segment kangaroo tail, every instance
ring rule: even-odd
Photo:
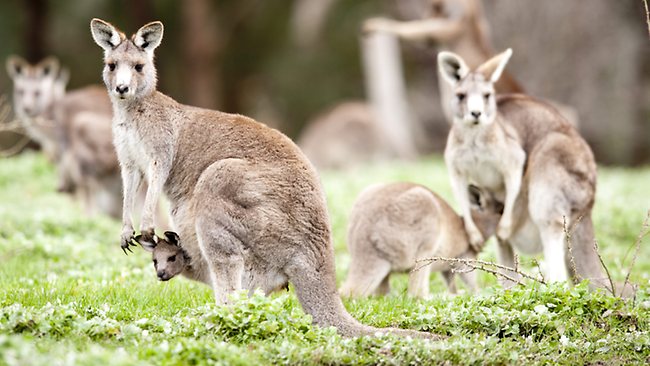
[[[590,282],[589,286],[593,289],[605,289],[618,296],[629,298],[633,297],[636,291],[633,285],[629,283],[611,282],[599,258],[594,244],[595,238],[593,224],[591,214],[583,216],[581,221],[577,224],[572,236],[571,244],[575,267],[575,271],[570,264],[569,267],[575,276],[578,280],[582,280],[586,279]]]
[[[594,245],[594,230],[591,215],[590,213],[583,216],[581,220],[577,223],[571,237],[571,254],[572,258],[568,257],[568,267],[574,278],[580,281],[585,279],[590,281],[590,287],[605,288],[610,288],[608,280],[600,261]]]
[[[441,337],[431,333],[391,328],[376,328],[361,324],[348,313],[343,304],[336,288],[333,263],[322,263],[321,269],[305,265],[291,265],[286,268],[286,272],[290,280],[294,285],[297,296],[305,312],[311,315],[315,324],[322,327],[333,326],[343,336],[351,337],[377,334],[378,332],[389,333],[417,338],[440,339]]]

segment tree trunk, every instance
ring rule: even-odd
[[[220,46],[213,7],[209,0],[187,0],[182,3],[183,39],[182,45],[183,51],[183,85],[186,103],[199,107],[215,109],[221,105],[221,98],[216,86],[218,82],[218,53]]]
[[[404,80],[398,40],[395,35],[381,32],[377,32],[364,37],[362,41],[362,47],[366,87],[369,102],[379,125],[382,136],[397,154],[400,158],[411,158],[416,155],[411,130],[414,125],[414,116],[411,114],[406,96],[406,89]]]
[[[47,53],[45,35],[47,35],[48,5],[46,0],[27,0],[23,3],[27,14],[25,37],[24,41],[25,49],[25,58],[31,63],[35,63],[46,57]]]

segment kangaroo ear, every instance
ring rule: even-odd
[[[158,243],[145,241],[140,241],[139,243],[145,251],[149,252],[153,252],[157,244]]]
[[[60,68],[59,72],[56,78],[56,82],[63,86],[67,85],[70,79],[70,73],[68,69],[63,67],[61,68]]]
[[[179,246],[180,240],[180,239],[177,233],[171,231],[168,231],[164,232],[165,237],[168,242],[173,245]]]
[[[28,62],[22,58],[18,56],[13,55],[9,56],[6,62],[6,69],[8,74],[11,79],[13,79],[24,74],[29,66]]]
[[[109,23],[97,18],[93,18],[90,25],[92,36],[95,42],[106,51],[113,49],[120,44],[125,37],[123,33]]]
[[[154,21],[147,24],[140,28],[135,35],[133,35],[132,39],[135,45],[148,53],[152,53],[154,49],[158,47],[162,41],[164,28],[162,22],[158,21]]]
[[[60,65],[58,59],[52,56],[50,56],[39,62],[35,67],[38,76],[43,77],[50,77],[55,78],[59,75]]]
[[[476,71],[484,75],[485,79],[490,81],[494,83],[499,80],[509,60],[512,55],[512,49],[509,48],[505,51],[493,57],[478,67]]]
[[[468,187],[468,191],[470,200],[470,206],[474,209],[478,209],[476,210],[482,211],[486,206],[485,198],[481,191],[477,186],[471,185]]]
[[[447,82],[453,86],[469,74],[469,68],[461,57],[454,53],[446,51],[438,53],[438,66],[440,73]]]

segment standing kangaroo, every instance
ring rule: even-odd
[[[148,185],[137,242],[156,243],[153,218],[155,202],[164,189],[170,201],[173,221],[183,250],[192,259],[191,272],[185,270],[184,275],[211,285],[217,305],[227,303],[228,295],[238,290],[259,288],[268,293],[291,280],[304,310],[321,326],[335,326],[342,335],[351,336],[374,334],[378,329],[363,325],[349,315],[336,292],[334,260],[329,221],[324,194],[314,169],[295,144],[281,133],[247,117],[182,105],[156,90],[156,70],[154,64],[154,51],[163,40],[163,23],[153,21],[143,26],[129,39],[111,24],[94,18],[90,28],[95,42],[104,49],[103,78],[113,103],[114,113],[113,127],[115,144],[124,182],[123,226],[120,244],[125,252],[135,239],[131,217],[135,192],[144,176]],[[397,329],[384,329],[392,333],[433,338],[433,334]]]
[[[439,196],[425,187],[417,184],[403,182],[388,184],[379,184],[366,188],[358,197],[351,211],[348,228],[348,246],[351,257],[348,276],[339,293],[344,296],[366,296],[373,294],[386,295],[389,291],[389,277],[391,273],[413,270],[417,265],[416,260],[439,256],[449,258],[468,258],[475,259],[477,254],[469,244],[462,218]],[[425,266],[409,274],[408,294],[417,297],[427,297],[429,293],[429,280],[431,271],[441,271],[450,293],[456,293],[453,266],[447,263],[438,262]],[[500,216],[497,203],[489,198],[489,194],[478,192],[472,189],[473,219],[486,238],[492,235]],[[472,292],[477,288],[475,272],[461,271],[460,277]]]
[[[504,202],[504,210],[497,229],[499,263],[513,267],[514,263],[513,247],[527,254],[543,252],[546,263],[545,276],[549,281],[565,281],[571,276],[590,280],[593,286],[603,286],[605,277],[593,246],[594,235],[591,216],[596,186],[596,164],[591,150],[575,129],[552,107],[526,96],[514,94],[495,96],[494,85],[502,73],[512,53],[510,48],[471,71],[461,57],[451,52],[441,52],[438,56],[439,71],[453,89],[454,97],[445,101],[453,112],[453,124],[448,138],[445,157],[454,191],[463,215],[471,243],[478,248],[483,242],[483,237],[471,218],[468,187],[474,185],[493,194],[497,200]],[[576,227],[571,240],[576,273],[567,252],[564,217],[568,228]]]

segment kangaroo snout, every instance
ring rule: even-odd
[[[157,272],[157,276],[160,281],[167,281],[171,278],[166,271],[162,270],[158,270]]]
[[[472,111],[471,114],[474,118],[478,119],[481,115],[481,111]]]
[[[118,85],[115,89],[116,93],[120,94],[122,96],[129,91],[129,87],[125,85]]]

